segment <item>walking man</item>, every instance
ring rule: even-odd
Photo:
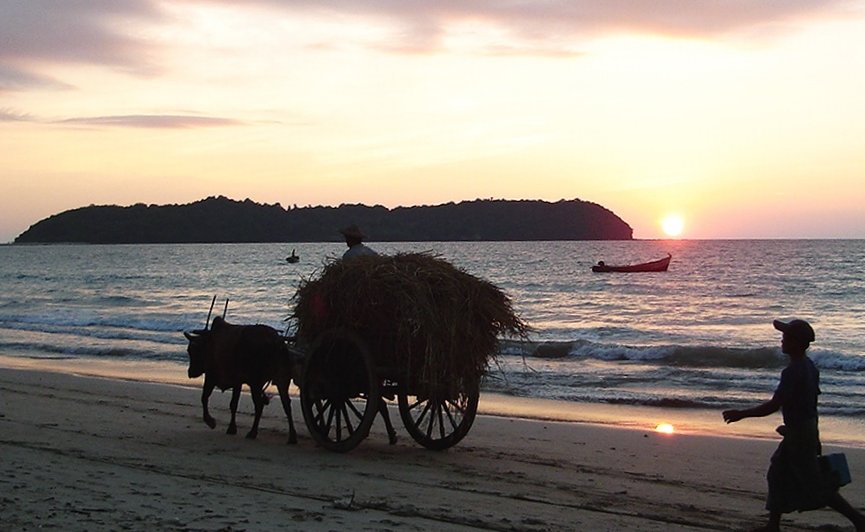
[[[865,532],[865,517],[845,500],[838,491],[838,486],[831,485],[820,473],[818,457],[822,453],[818,427],[817,400],[819,393],[819,372],[805,352],[816,337],[810,324],[803,320],[795,319],[788,322],[775,320],[773,326],[782,333],[781,350],[790,357],[788,366],[782,371],[780,381],[771,399],[763,404],[744,410],[725,410],[722,417],[728,424],[750,417],[764,417],[781,410],[784,424],[776,430],[784,437],[772,457],[767,475],[768,491],[766,506],[770,513],[768,524],[759,530],[779,531],[782,513],[810,510],[828,506],[841,513],[851,521],[859,532]]]

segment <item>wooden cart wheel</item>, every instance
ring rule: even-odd
[[[468,432],[476,416],[479,399],[479,379],[469,379],[460,386],[445,386],[440,389],[414,390],[410,394],[403,388],[398,394],[399,411],[406,429],[415,441],[429,449],[436,450],[444,450],[457,444]]]
[[[377,410],[380,397],[379,382],[370,353],[364,342],[356,334],[344,329],[334,329],[325,332],[316,340],[308,353],[299,387],[302,410],[306,426],[317,443],[332,451],[346,452],[357,446],[368,434]]]

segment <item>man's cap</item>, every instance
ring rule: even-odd
[[[779,320],[773,320],[773,327],[785,334],[804,342],[810,343],[815,341],[815,334],[813,329],[808,322],[800,319],[794,319],[788,322],[784,322]]]
[[[355,223],[345,228],[339,230],[340,233],[346,237],[353,238],[362,239],[366,238],[366,236]]]

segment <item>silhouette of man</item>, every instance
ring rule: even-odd
[[[768,489],[766,508],[770,513],[768,524],[758,530],[779,531],[782,513],[817,509],[827,505],[847,517],[855,526],[858,532],[865,532],[865,517],[848,503],[840,494],[837,486],[833,486],[820,473],[818,457],[822,453],[818,427],[817,398],[820,393],[819,384],[819,372],[805,352],[816,337],[809,323],[803,320],[795,319],[788,322],[775,320],[772,325],[782,333],[781,350],[790,357],[788,366],[782,371],[780,381],[772,398],[763,404],[744,410],[725,410],[722,417],[728,424],[750,417],[764,417],[781,410],[784,424],[776,430],[784,437],[772,457],[767,475]]]
[[[343,253],[343,260],[366,256],[377,256],[379,253],[362,243],[366,236],[357,225],[353,224],[339,231],[344,236],[347,247],[350,248]],[[386,426],[390,445],[396,444],[397,440],[397,435],[390,419],[387,405],[383,397],[381,397],[378,406],[379,412]],[[393,399],[393,395],[388,398]]]
[[[375,251],[362,243],[366,236],[357,225],[353,224],[339,231],[344,236],[346,244],[349,248],[343,255],[343,259],[363,256],[378,255]]]

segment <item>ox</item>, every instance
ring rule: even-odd
[[[203,408],[203,419],[210,428],[214,428],[216,424],[208,409],[209,397],[216,386],[222,390],[233,389],[230,403],[231,417],[227,434],[237,434],[235,416],[242,387],[245,383],[250,390],[255,408],[254,422],[246,437],[250,439],[256,438],[263,407],[268,401],[264,391],[271,382],[276,385],[289,425],[289,443],[296,443],[297,439],[291,412],[288,388],[293,374],[291,357],[284,340],[275,329],[265,325],[234,325],[217,316],[213,321],[211,328],[183,333],[189,342],[188,349],[189,360],[188,377],[193,378],[205,375],[201,400]]]

